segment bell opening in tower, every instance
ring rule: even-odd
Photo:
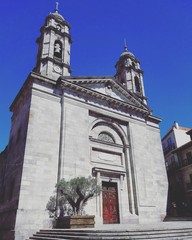
[[[56,40],[54,44],[54,57],[61,59],[62,59],[62,43],[58,40]]]

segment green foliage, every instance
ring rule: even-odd
[[[97,185],[97,182],[95,178],[89,177],[88,178],[82,177],[77,177],[67,181],[65,179],[61,179],[56,185],[56,189],[58,196],[58,203],[60,207],[61,205],[63,210],[65,204],[70,204],[72,208],[73,212],[74,215],[78,215],[82,212],[83,208],[87,203],[87,201],[95,196],[100,193],[101,189],[99,185]],[[49,209],[54,209],[55,205],[51,202],[47,204],[47,209],[50,211]]]
[[[51,196],[46,206],[46,208],[49,212],[49,216],[52,218],[55,217],[56,205],[56,197],[55,196]]]

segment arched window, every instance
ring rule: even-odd
[[[62,43],[58,40],[56,40],[54,44],[54,56],[58,58],[62,59]]]
[[[114,137],[109,133],[105,132],[101,132],[98,136],[98,139],[106,142],[115,143]]]
[[[140,83],[138,77],[136,77],[134,78],[135,84],[135,88],[136,92],[140,93],[141,92]]]

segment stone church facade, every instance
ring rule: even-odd
[[[1,155],[0,176],[0,189],[1,193],[0,206],[0,222],[1,230],[5,240],[9,233],[9,239],[25,239],[32,233],[41,228],[48,227],[48,214],[45,210],[49,197],[53,195],[54,187],[58,180],[62,178],[68,180],[73,177],[94,175],[102,188],[102,194],[91,200],[86,207],[86,214],[95,214],[96,227],[106,224],[124,224],[158,222],[163,220],[166,214],[167,186],[167,180],[161,143],[159,125],[160,119],[152,115],[152,111],[147,105],[147,99],[144,91],[143,72],[140,68],[140,63],[136,57],[125,48],[116,64],[116,75],[112,77],[71,76],[70,63],[70,49],[71,45],[70,26],[66,20],[60,15],[57,8],[54,13],[49,14],[40,30],[41,34],[37,40],[38,50],[36,66],[30,74],[9,109],[13,112],[9,144]],[[111,200],[115,211],[115,215],[111,214],[109,208],[106,216],[104,209],[108,207],[105,202]]]

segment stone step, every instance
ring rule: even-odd
[[[122,237],[115,236],[117,237],[93,237],[95,238],[88,236],[90,237],[78,237],[78,236],[71,238],[63,236],[64,237],[55,238],[45,237],[33,236],[35,237],[30,237],[30,239],[37,240],[68,240],[72,239],[77,240],[96,240],[142,240],[146,239],[155,240],[191,240],[192,238],[192,236],[172,236],[156,237],[155,238],[151,236],[144,236],[143,238],[139,237],[121,236]]]
[[[156,233],[163,232],[169,232],[167,233],[174,232],[192,232],[192,227],[190,228],[181,228],[163,229],[154,229],[152,230],[148,229],[144,230],[140,229],[132,230],[95,230],[82,230],[72,229],[74,230],[68,229],[47,229],[41,230],[37,233],[45,233],[56,234],[54,233],[60,234],[64,234],[62,233],[69,234],[89,234],[119,234],[134,233],[144,233],[148,232],[149,233],[153,233],[158,232]]]
[[[192,239],[192,228],[187,228],[185,229],[176,229],[142,230],[119,230],[115,231],[109,230],[71,230],[59,229],[41,230],[32,236],[30,239],[43,240],[56,240],[63,239],[61,240],[68,239],[80,239],[84,240],[88,239],[99,240],[99,239],[108,240],[112,239],[116,240],[120,239],[122,240],[126,239],[135,240],[153,239],[166,240],[170,239],[171,240],[175,240]]]
[[[120,235],[124,236],[128,234],[131,235],[138,235],[149,234],[147,235],[154,234],[167,234],[178,233],[182,234],[183,233],[188,233],[186,234],[192,233],[192,229],[171,229],[167,230],[165,229],[161,229],[159,230],[144,230],[146,231],[140,230],[135,230],[137,231],[132,230],[126,231],[127,230],[121,231],[117,230],[113,231],[106,231],[108,230],[102,231],[88,231],[90,230],[84,231],[86,230],[78,231],[64,231],[66,230],[60,231],[54,231],[46,230],[42,230],[37,234],[48,234],[53,235],[55,234],[60,235],[64,234],[65,235],[70,235],[72,234],[73,236],[78,235],[86,236],[89,235],[105,235],[103,236],[110,235]]]
[[[179,222],[184,221],[192,221],[192,217],[166,217],[164,220],[164,222],[168,222],[179,221]]]

